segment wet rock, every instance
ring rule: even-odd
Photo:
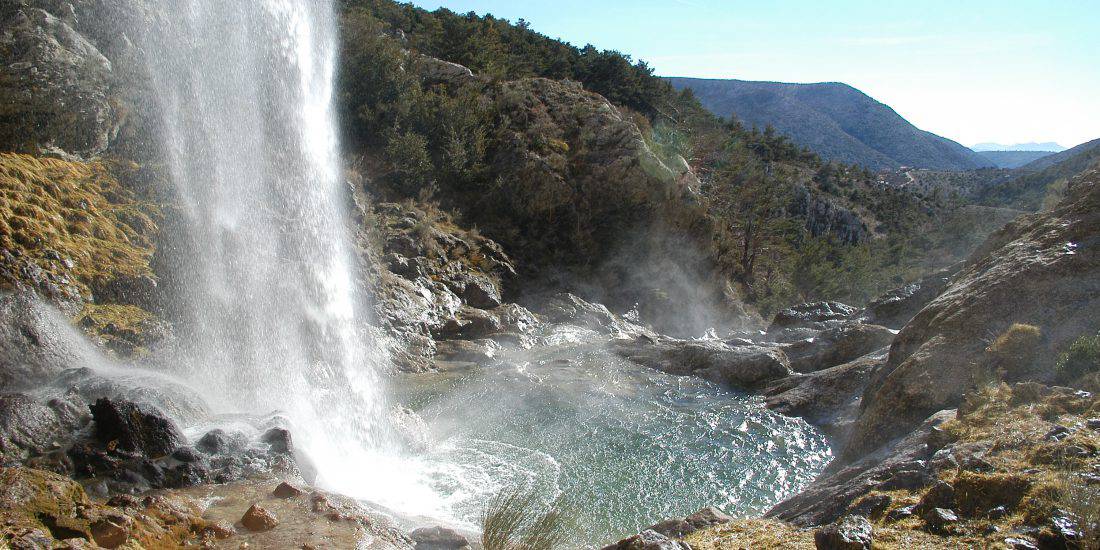
[[[1086,425],[1088,429],[1095,430],[1100,430],[1100,418],[1092,418],[1087,420]]]
[[[927,459],[930,455],[928,440],[934,427],[957,418],[955,410],[944,410],[933,415],[907,436],[896,440],[852,463],[832,465],[800,493],[778,504],[766,513],[766,517],[772,517],[803,526],[823,525],[834,521],[842,516],[853,502],[877,489],[900,472],[915,472],[907,475],[922,482],[926,478],[918,473],[928,471]],[[930,475],[928,485],[932,482]]]
[[[673,540],[664,535],[651,530],[646,530],[638,534],[624,539],[614,544],[603,547],[602,550],[690,550],[690,547],[685,543]]]
[[[851,515],[843,518],[838,522],[820,529],[814,533],[815,547],[819,550],[871,550],[873,540],[873,528],[865,516]]]
[[[828,328],[827,322],[851,319],[858,313],[858,309],[838,302],[815,302],[794,306],[783,310],[777,313],[768,329],[769,335],[784,329],[801,328],[808,328],[816,330],[822,330]]]
[[[98,359],[83,343],[83,336],[76,331],[63,313],[39,300],[29,292],[14,293],[0,292],[0,391],[13,392],[37,389],[45,382],[54,378],[65,370],[92,363]]]
[[[436,357],[446,361],[485,363],[493,361],[501,350],[501,346],[492,340],[483,339],[474,341],[460,340],[450,340],[436,343]]]
[[[289,499],[298,497],[304,494],[304,491],[286,482],[282,482],[273,490],[272,495],[278,498]]]
[[[1065,549],[1069,550],[1081,548],[1084,536],[1077,522],[1067,515],[1059,515],[1051,519],[1050,525],[1040,531],[1037,537],[1040,549]]]
[[[599,331],[614,331],[620,321],[603,305],[586,301],[575,295],[567,293],[559,293],[550,295],[532,297],[530,306],[535,312],[543,316],[548,322],[556,324],[571,324]]]
[[[466,537],[452,529],[440,526],[430,527],[419,528],[411,532],[409,536],[416,544],[415,546],[416,550],[461,550],[469,548],[469,542]]]
[[[204,453],[212,455],[225,455],[239,453],[246,448],[248,443],[244,435],[239,433],[228,433],[221,429],[215,429],[203,435],[195,445],[196,449]]]
[[[203,531],[216,539],[222,540],[230,538],[236,534],[236,531],[233,526],[226,522],[221,521],[209,523]]]
[[[242,525],[250,531],[257,532],[267,531],[275,528],[279,523],[276,517],[271,513],[257,504],[253,504],[246,512],[240,520]]]
[[[923,520],[924,520],[929,531],[938,534],[949,534],[953,527],[958,523],[959,519],[956,513],[950,509],[936,508],[932,508],[920,514]]]
[[[28,396],[19,394],[0,395],[0,462],[8,462],[26,459],[32,455],[50,452],[75,436],[74,432],[86,425],[90,417],[87,406],[78,397],[70,395],[42,403]]]
[[[153,411],[133,403],[102,398],[96,401],[91,410],[95,425],[95,436],[100,441],[124,451],[139,453],[151,457],[159,457],[169,455],[185,441],[185,437],[172,421]]]
[[[291,435],[288,430],[280,428],[271,428],[262,435],[260,440],[270,446],[270,451],[274,453],[285,454],[291,453],[293,449],[293,444]]]

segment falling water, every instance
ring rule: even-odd
[[[173,234],[169,283],[173,314],[179,326],[179,375],[201,391],[216,411],[257,414],[281,412],[290,420],[296,445],[305,450],[331,484],[334,476],[362,475],[374,450],[386,446],[388,434],[377,372],[381,359],[357,314],[361,305],[355,291],[347,194],[341,175],[332,102],[337,41],[334,8],[328,0],[170,0],[160,13],[165,17],[148,33],[145,49],[162,131],[162,144],[176,192],[182,221]]]

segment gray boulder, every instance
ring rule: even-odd
[[[0,395],[0,464],[24,460],[32,455],[49,452],[73,437],[74,433],[89,422],[90,416],[87,405],[78,397],[70,395],[43,403],[26,395],[18,394]]]
[[[873,529],[871,524],[864,516],[851,515],[843,518],[839,521],[815,531],[814,535],[815,547],[819,550],[871,550],[873,541]]]
[[[802,373],[812,372],[842,364],[890,345],[895,336],[894,332],[886,327],[858,322],[847,322],[842,325],[828,329],[810,338],[788,344],[782,349],[790,359],[792,370]]]
[[[675,375],[683,376],[692,375],[734,388],[754,389],[792,374],[789,361],[783,351],[777,347],[749,344],[732,346],[720,341],[688,341],[644,337],[629,341],[616,343],[615,352],[621,356],[642,365]]]
[[[690,550],[689,546],[682,542],[673,540],[666,536],[652,530],[646,530],[638,534],[611,545],[606,546],[601,550]]]

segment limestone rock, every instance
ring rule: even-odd
[[[698,531],[734,521],[732,517],[713,507],[707,507],[685,518],[666,520],[649,527],[648,530],[656,532],[667,537],[682,537]]]
[[[906,324],[922,309],[945,289],[951,276],[958,272],[962,264],[938,271],[927,276],[918,281],[888,292],[870,302],[865,309],[865,316],[869,322],[895,329],[900,329]]]
[[[282,482],[273,490],[272,495],[278,498],[289,499],[298,497],[304,494],[304,491],[286,482]]]
[[[92,42],[71,27],[68,22],[46,11],[28,7],[17,11],[0,24],[0,51],[4,52],[5,61],[0,69],[0,142],[4,149],[36,153],[53,149],[79,155],[96,155],[105,151],[118,127],[118,116],[112,108],[110,93],[113,77],[111,64]]]

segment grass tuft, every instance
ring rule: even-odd
[[[546,507],[534,492],[525,488],[513,487],[502,491],[492,498],[482,517],[482,545],[485,550],[549,550],[560,547],[566,541],[568,522],[560,497]]]

